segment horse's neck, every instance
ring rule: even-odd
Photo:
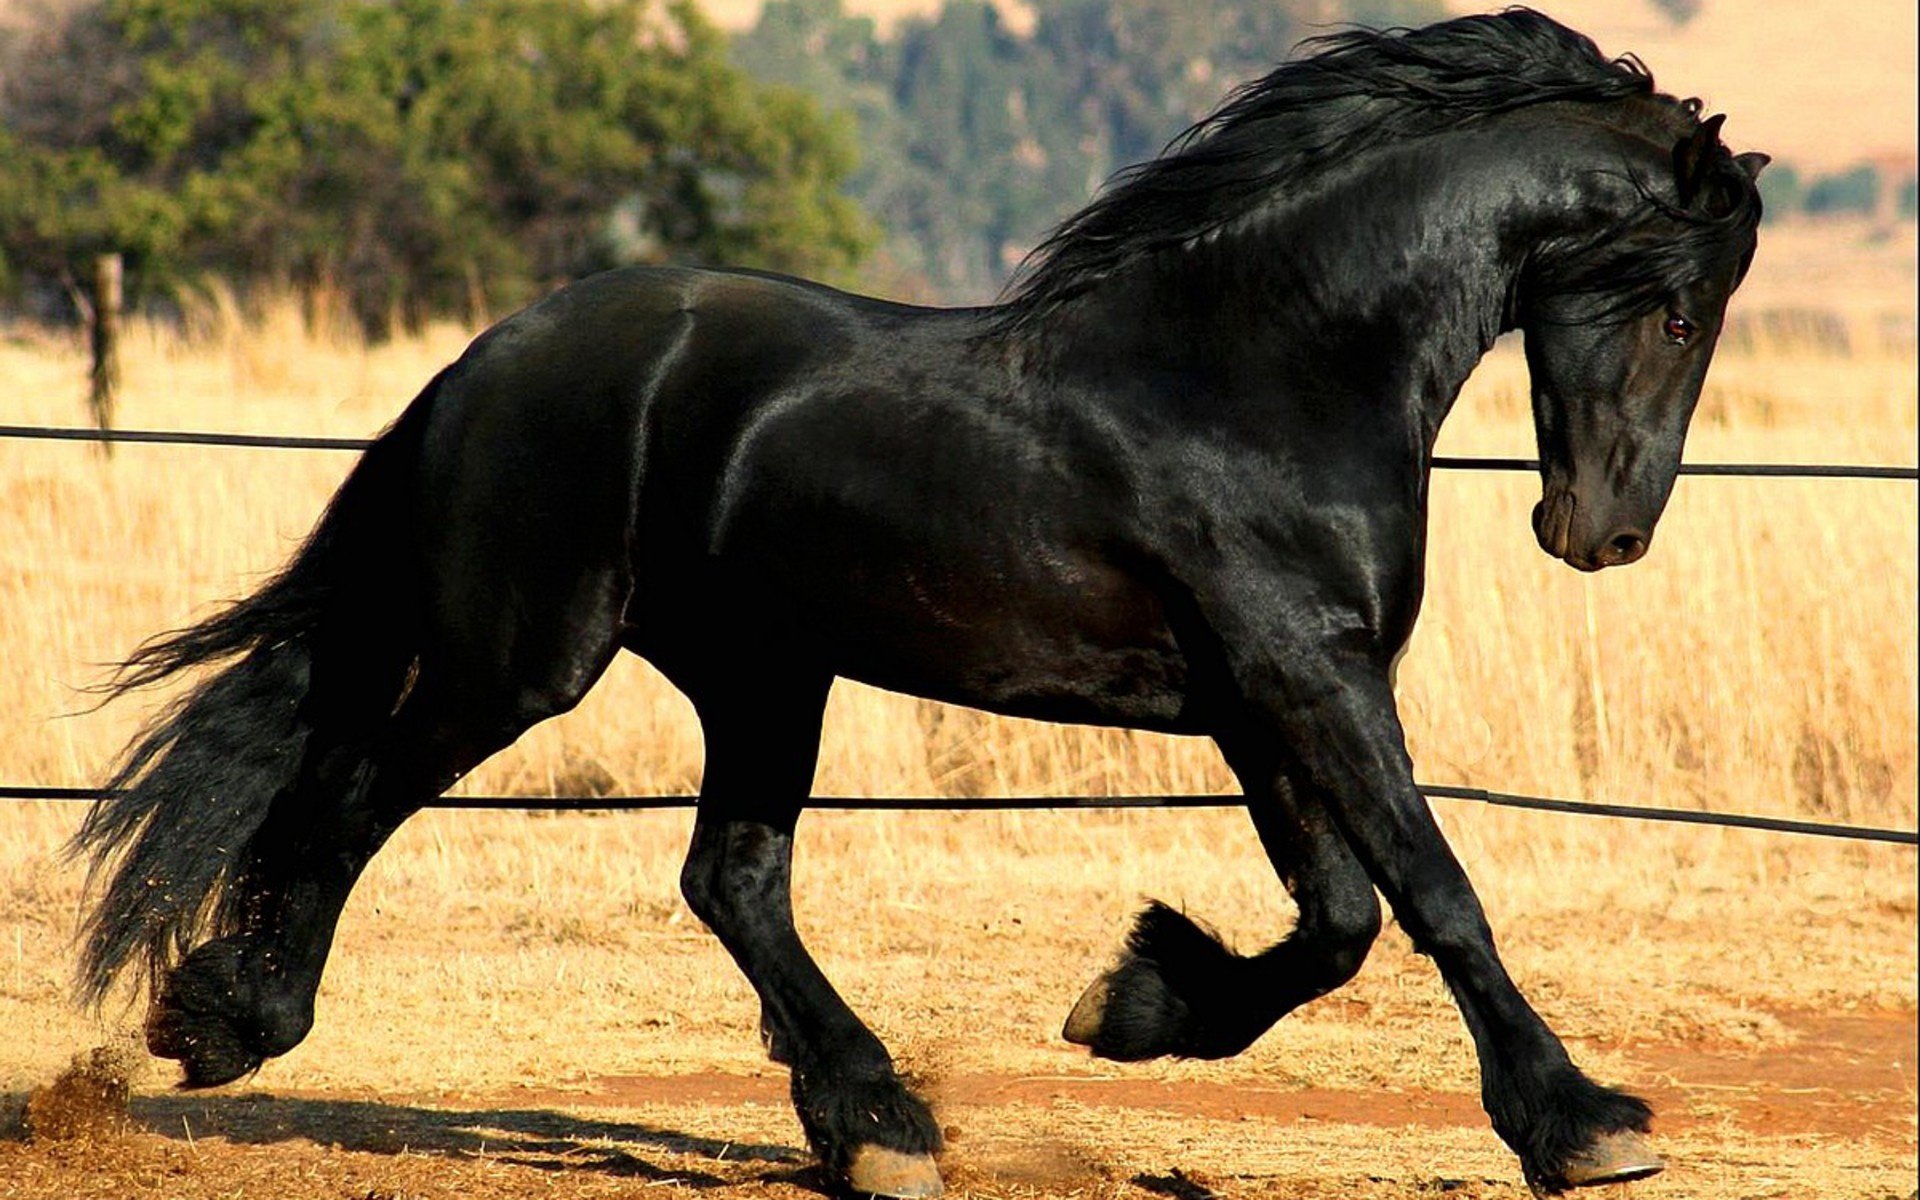
[[[1455,147],[1437,144],[1397,146],[1371,156],[1367,164],[1281,205],[1268,219],[1251,222],[1242,245],[1222,244],[1220,253],[1247,263],[1273,264],[1264,280],[1254,276],[1243,295],[1247,311],[1272,339],[1313,350],[1324,347],[1321,370],[1353,381],[1352,403],[1378,407],[1380,418],[1417,425],[1428,450],[1463,383],[1499,334],[1511,325],[1511,303],[1524,260],[1510,228],[1518,216],[1511,200],[1471,179],[1472,165],[1459,162]]]
[[[1428,450],[1461,385],[1495,338],[1510,322],[1509,307],[1521,264],[1509,227],[1511,201],[1448,173],[1472,169],[1449,162],[1448,147],[1398,147],[1339,177],[1281,199],[1201,243],[1161,255],[1112,277],[1065,314],[1062,342],[1076,342],[1075,355],[1103,375],[1133,367],[1150,374],[1169,368],[1242,386],[1272,387],[1275,403],[1286,403],[1288,386],[1312,388],[1316,402],[1345,391],[1345,403],[1370,409],[1383,426],[1399,426]]]

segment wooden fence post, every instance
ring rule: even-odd
[[[96,426],[103,431],[112,427],[115,396],[120,382],[118,335],[123,299],[123,262],[119,253],[102,253],[94,260],[90,339],[92,358],[90,381],[89,406]],[[111,443],[102,443],[110,451]]]

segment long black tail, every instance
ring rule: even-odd
[[[275,798],[297,780],[308,742],[320,728],[336,741],[341,720],[372,730],[394,711],[416,660],[420,609],[411,490],[425,419],[440,381],[438,377],[360,459],[295,557],[259,590],[197,625],[158,636],[135,651],[104,688],[110,699],[204,665],[227,662],[155,716],[122,756],[107,786],[114,794],[95,803],[70,845],[70,853],[92,855],[89,888],[95,898],[83,925],[77,988],[84,1003],[98,1005],[127,967],[141,959],[153,983],[203,936],[234,932],[240,909],[232,887]],[[326,680],[326,703],[318,702],[316,678]],[[343,697],[359,712],[342,712]]]

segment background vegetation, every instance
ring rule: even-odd
[[[958,0],[883,28],[836,0],[775,0],[731,43],[687,0],[42,0],[50,6],[0,39],[0,297],[46,316],[82,309],[86,261],[104,250],[126,254],[133,301],[168,306],[209,281],[340,306],[374,336],[438,313],[478,321],[568,279],[621,263],[669,260],[735,264],[815,275],[909,299],[951,303],[989,300],[1031,247],[1117,169],[1152,156],[1236,84],[1266,71],[1304,38],[1350,23],[1408,26],[1448,16],[1443,0],[1041,0],[1015,11],[984,0]],[[1780,163],[1763,178],[1770,213],[1913,218],[1912,164],[1867,163],[1817,174]],[[1698,5],[1670,3],[1664,19],[1685,25]]]
[[[854,159],[853,130],[793,90],[754,82],[728,61],[725,40],[691,3],[650,4],[618,0],[98,0],[18,31],[0,53],[0,273],[22,288],[70,279],[90,253],[123,251],[135,293],[151,297],[213,275],[245,288],[263,283],[341,299],[370,333],[438,311],[480,318],[558,282],[623,262],[683,258],[830,275],[858,259],[871,229],[840,187]]]
[[[1448,15],[1440,0],[1351,0],[1331,6],[1316,0],[1038,0],[1018,28],[987,0],[948,0],[933,16],[902,20],[883,36],[869,17],[850,14],[840,0],[770,0],[755,27],[735,39],[734,58],[756,77],[791,84],[818,98],[825,109],[855,116],[863,155],[849,188],[886,232],[881,277],[931,298],[977,302],[991,297],[1029,249],[1117,169],[1156,155],[1173,136],[1217,105],[1230,87],[1267,71],[1304,38],[1344,21],[1376,26],[1422,24]]]

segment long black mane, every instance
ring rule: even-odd
[[[1025,329],[1112,274],[1145,258],[1207,239],[1291,189],[1300,189],[1319,171],[1381,144],[1432,135],[1493,115],[1551,101],[1600,103],[1638,96],[1654,98],[1668,123],[1689,130],[1698,124],[1700,102],[1657,95],[1650,71],[1634,56],[1606,59],[1590,39],[1532,10],[1517,8],[1493,15],[1468,16],[1420,29],[1356,30],[1310,39],[1299,48],[1311,52],[1236,90],[1219,109],[1178,136],[1161,156],[1118,173],[1098,198],[1062,224],[1034,250],[1006,294],[998,322],[1003,329]],[[1688,213],[1660,201],[1643,181],[1648,210],[1699,227],[1642,262],[1631,248],[1608,251],[1619,230],[1589,246],[1566,246],[1539,265],[1545,290],[1566,297],[1607,293],[1607,299],[1582,309],[1637,307],[1701,270],[1720,246],[1738,244],[1758,220],[1760,202],[1750,183],[1729,180],[1712,212]]]

